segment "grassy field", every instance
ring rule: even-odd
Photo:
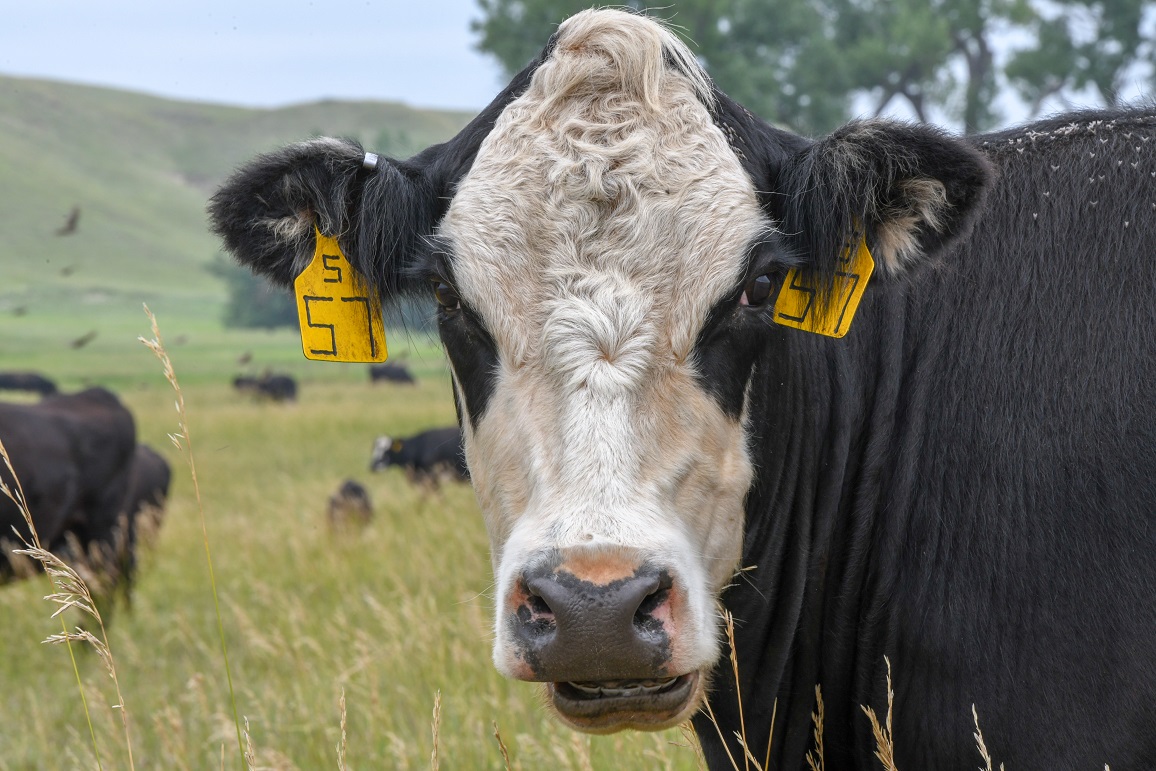
[[[256,154],[322,134],[354,138],[375,151],[401,158],[452,136],[472,117],[466,113],[413,109],[398,103],[329,101],[271,109],[252,109],[172,100],[104,88],[0,76],[0,258],[0,326],[10,310],[25,309],[31,314],[54,314],[62,297],[72,301],[155,295],[159,289],[188,303],[224,294],[220,280],[205,270],[220,248],[206,226],[205,202],[229,171]],[[81,210],[74,235],[54,235],[74,206]]]
[[[535,686],[501,679],[489,662],[491,570],[481,518],[469,487],[455,486],[440,496],[418,493],[395,471],[371,475],[366,468],[376,433],[404,433],[453,421],[452,401],[443,359],[431,341],[394,334],[389,346],[419,374],[417,387],[370,385],[364,365],[335,365],[303,361],[295,332],[226,332],[211,317],[163,300],[155,309],[186,400],[191,438],[220,596],[239,713],[248,725],[259,768],[336,768],[340,729],[339,697],[346,694],[347,768],[430,768],[435,694],[440,694],[438,758],[442,768],[506,768],[494,730],[499,729],[513,768],[696,768],[696,755],[680,732],[589,737],[572,734],[547,716]],[[178,429],[173,394],[156,359],[135,337],[150,334],[145,315],[127,313],[121,300],[36,320],[31,315],[6,321],[0,368],[37,368],[71,389],[89,381],[114,387],[136,414],[140,438],[168,457],[177,474],[157,548],[145,555],[133,611],[114,611],[109,642],[122,686],[136,768],[241,768],[218,637],[196,499],[189,469],[166,435]],[[47,579],[36,579],[0,589],[0,683],[0,769],[96,768],[96,759],[67,650],[40,641],[61,629],[46,601]],[[79,663],[103,768],[127,768],[129,762],[111,681],[92,652],[81,652]],[[251,368],[269,366],[301,378],[298,404],[256,404],[228,387],[242,351],[252,354]],[[373,497],[377,516],[364,533],[339,538],[328,532],[324,517],[326,497],[347,477],[364,482]],[[94,314],[105,321],[100,336],[76,351],[66,343]]]
[[[185,460],[167,438],[178,429],[173,394],[155,357],[136,337],[151,335],[142,302],[154,311],[184,394],[240,716],[247,722],[259,768],[337,769],[341,734],[340,695],[346,698],[347,769],[430,768],[435,697],[440,694],[438,757],[443,768],[505,768],[497,726],[514,768],[695,768],[696,755],[679,732],[592,738],[574,735],[547,716],[535,686],[503,680],[490,663],[491,568],[481,518],[469,487],[453,487],[440,496],[418,494],[397,471],[372,475],[367,470],[372,441],[379,433],[404,434],[453,421],[449,381],[441,351],[428,339],[394,334],[389,343],[393,360],[404,360],[420,379],[416,388],[369,384],[365,366],[305,361],[296,331],[222,330],[224,285],[206,269],[219,250],[204,221],[205,200],[231,167],[256,153],[321,133],[355,137],[374,149],[401,157],[453,135],[471,116],[375,103],[325,103],[262,111],[180,102],[91,87],[0,77],[0,212],[0,370],[37,370],[70,391],[94,383],[116,390],[136,415],[139,437],[167,457],[177,474],[157,548],[144,556],[133,612],[114,611],[109,638],[127,712],[136,769],[241,768],[194,488]],[[44,578],[0,588],[0,769],[127,769],[128,746],[115,709],[116,693],[97,656],[82,649],[78,663],[97,738],[95,752],[67,650],[40,642],[61,629]],[[324,525],[326,498],[348,477],[363,482],[373,497],[377,517],[359,537],[333,537]],[[300,383],[299,402],[291,405],[257,404],[231,390],[231,377],[268,370],[293,374]],[[76,235],[52,234],[74,204],[83,209]]]

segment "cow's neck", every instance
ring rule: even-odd
[[[882,623],[864,627],[873,603],[863,590],[879,565],[867,563],[865,544],[875,538],[881,466],[895,428],[897,398],[905,370],[901,307],[861,318],[859,334],[839,342],[795,331],[773,337],[760,357],[752,383],[750,416],[757,481],[748,498],[743,571],[723,598],[734,617],[745,727],[749,747],[761,763],[766,749],[772,711],[776,711],[772,768],[798,769],[811,743],[816,684],[821,684],[825,708],[824,735],[829,767],[847,767],[856,735],[869,740],[871,731],[858,705],[871,702],[870,694],[884,687],[884,681],[873,682],[884,665],[887,629]],[[731,668],[724,660],[716,672],[711,704],[725,735],[731,736],[740,724]],[[723,752],[716,731],[705,718],[696,723],[708,755]],[[780,683],[777,695],[751,692],[753,683]],[[904,299],[881,292],[876,305],[899,305]],[[870,317],[890,319],[890,328],[879,329]]]

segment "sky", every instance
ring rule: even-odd
[[[401,101],[416,107],[480,110],[506,85],[497,61],[476,51],[470,20],[481,15],[473,0],[53,0],[28,0],[5,3],[0,49],[0,74],[109,86],[179,99],[256,107],[273,107],[325,99]]]
[[[489,103],[507,82],[494,58],[478,53],[469,21],[482,15],[474,0],[10,0],[4,3],[3,32],[0,36],[0,75],[26,76],[109,86],[174,98],[255,107],[274,107],[326,99],[401,101],[412,106],[477,111]],[[1004,91],[996,102],[1007,122],[1027,119],[1026,107]],[[898,99],[886,114],[911,119]],[[859,99],[852,107],[858,115],[871,110],[870,100]],[[933,110],[931,120],[951,125]],[[1002,52],[1015,39],[997,41]],[[1064,106],[1057,102],[1046,113]]]

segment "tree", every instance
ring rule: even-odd
[[[276,286],[219,254],[208,266],[209,271],[224,280],[227,296],[222,321],[226,328],[258,328],[297,327],[299,322],[297,303],[293,292]],[[387,327],[416,334],[436,334],[436,306],[432,296],[421,295],[416,297],[408,297],[386,304],[383,309],[383,318]]]
[[[917,119],[927,122],[934,108],[969,130],[989,129],[1003,120],[993,105],[1006,79],[1034,106],[1052,94],[1093,86],[1106,104],[1115,103],[1125,78],[1139,65],[1154,62],[1153,43],[1142,31],[1146,0],[1103,0],[1090,4],[1067,0],[706,0],[677,0],[650,13],[668,20],[695,52],[722,89],[760,116],[806,133],[827,132],[848,118],[855,96],[868,98],[876,115],[904,102]],[[580,0],[478,0],[483,17],[473,23],[480,50],[495,55],[511,76],[533,57],[561,20],[591,4]],[[1006,76],[996,52],[997,42],[1014,30],[1035,43],[1011,54]],[[641,11],[650,6],[631,0],[624,5]],[[1079,26],[1071,20],[1086,16],[1095,24]],[[1092,33],[1081,39],[1077,30],[1091,26]]]
[[[227,297],[222,321],[225,327],[256,328],[270,329],[283,326],[296,326],[298,322],[296,302],[292,293],[274,286],[264,279],[219,255],[209,266],[210,272],[222,279],[226,285]]]
[[[1150,0],[1103,0],[1089,3],[1060,0],[1034,20],[1033,30],[1039,43],[1034,47],[1017,53],[1007,66],[1007,77],[1036,114],[1050,97],[1091,89],[1105,105],[1120,106],[1126,84],[1143,68],[1150,79],[1156,62],[1151,26],[1145,30],[1146,16],[1154,10]]]
[[[724,4],[713,0],[681,0],[648,12],[664,20],[694,49],[721,89],[761,116],[803,130],[824,130],[834,127],[845,117],[849,104],[851,87],[834,37],[833,14],[819,3],[802,0],[736,0]],[[495,56],[511,76],[537,54],[563,19],[592,5],[588,0],[477,0],[484,16],[471,24],[480,37],[477,48]],[[619,5],[643,12],[651,6],[637,0],[630,0]]]

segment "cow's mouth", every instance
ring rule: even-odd
[[[645,730],[659,730],[681,722],[698,696],[699,672],[692,672],[680,676],[648,679],[627,679],[591,682],[557,682],[548,684],[547,690],[553,705],[563,719],[579,729],[587,732],[604,733],[630,728]]]

